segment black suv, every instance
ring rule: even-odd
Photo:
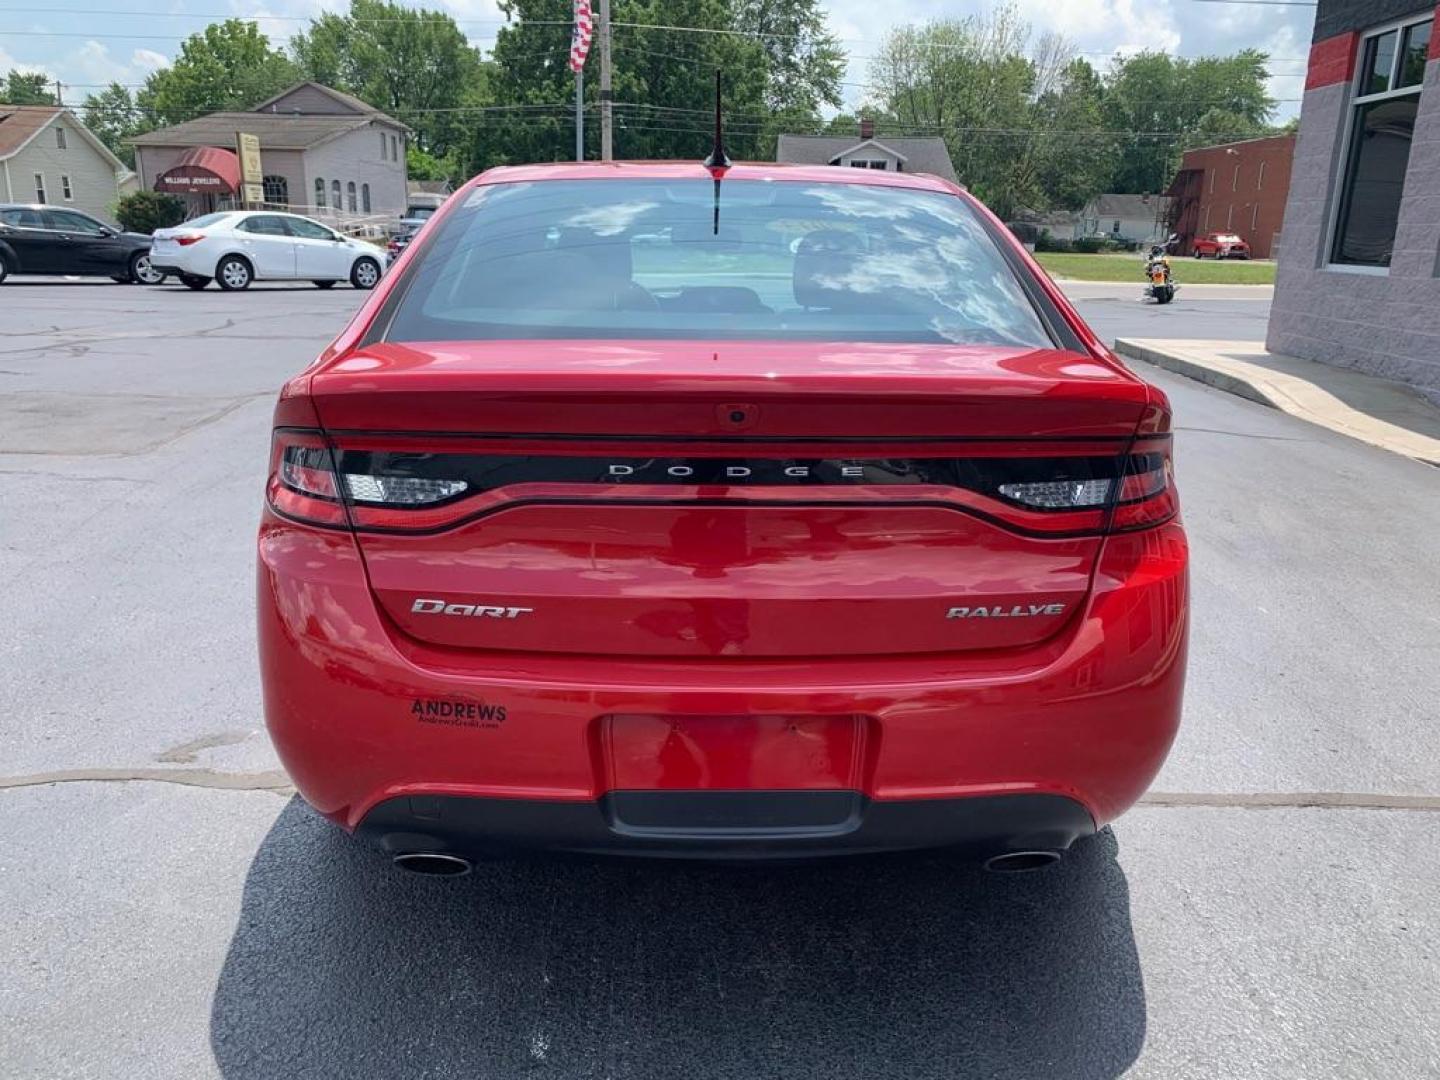
[[[94,276],[107,276],[120,283],[158,284],[164,277],[151,267],[149,252],[152,238],[142,234],[122,232],[85,214],[71,209],[34,204],[0,204],[0,283],[13,273]]]

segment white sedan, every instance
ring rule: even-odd
[[[346,238],[318,222],[296,215],[266,211],[229,211],[204,215],[174,228],[155,230],[150,251],[152,268],[168,276],[175,276],[191,289],[204,289],[213,279],[224,290],[243,290],[256,280],[309,280],[322,289],[346,280],[357,289],[371,289],[380,281],[387,256],[373,244]]]

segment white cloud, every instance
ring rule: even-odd
[[[132,53],[131,64],[136,67],[154,71],[169,65],[170,59],[164,54],[149,49],[139,48]]]
[[[26,73],[42,73],[53,79],[55,74],[50,68],[44,65],[25,62],[20,61],[0,46],[0,79],[7,72],[13,69]]]

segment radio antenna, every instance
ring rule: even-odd
[[[714,199],[712,229],[713,235],[718,236],[720,215],[720,189],[725,170],[731,166],[731,161],[725,150],[723,140],[722,97],[721,70],[717,68],[715,72],[715,127],[713,148],[702,164],[711,172],[714,185]]]
[[[715,70],[715,121],[714,142],[710,153],[704,161],[704,165],[711,170],[730,168],[731,161],[725,150],[723,141],[722,98],[721,72],[719,68]]]

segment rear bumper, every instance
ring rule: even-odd
[[[654,660],[468,651],[420,644],[399,633],[377,609],[352,537],[287,523],[266,513],[259,544],[258,608],[260,655],[267,723],[280,756],[305,799],[339,824],[389,843],[406,833],[449,845],[538,843],[540,847],[670,854],[695,845],[708,852],[731,842],[798,853],[955,845],[999,848],[1027,830],[1069,840],[1112,819],[1138,799],[1161,766],[1175,735],[1181,711],[1188,617],[1185,539],[1178,522],[1106,540],[1086,607],[1043,645],[952,654],[752,661],[711,658]],[[705,788],[798,789],[833,796],[854,792],[858,810],[805,835],[716,837],[638,835],[625,812],[616,817],[617,790],[636,787],[690,793]],[[715,718],[798,717],[796,740],[807,737],[805,717],[855,719],[825,730],[860,730],[844,769],[785,772],[775,761],[806,760],[788,751],[729,760],[627,760],[618,768],[605,738],[617,719],[676,718],[676,743],[687,744],[685,728]],[[440,822],[414,828],[415,800],[443,800]],[[1056,806],[1067,804],[1054,823],[1031,825],[1027,806]],[[762,828],[784,828],[764,814],[750,822]]]
[[[390,799],[372,808],[360,822],[356,834],[392,856],[416,852],[453,854],[475,860],[534,850],[603,855],[730,860],[792,859],[941,847],[978,858],[1011,851],[1060,851],[1096,829],[1086,808],[1064,796],[1033,794],[885,802],[869,800],[858,792],[734,791],[613,791],[597,800],[583,802],[419,796]]]

